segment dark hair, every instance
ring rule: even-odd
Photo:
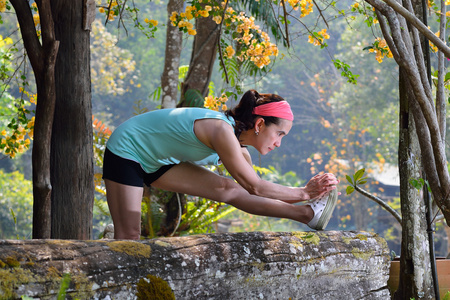
[[[254,115],[253,112],[254,108],[260,105],[272,102],[284,101],[283,98],[275,94],[260,94],[255,90],[248,90],[242,97],[238,105],[233,108],[226,111],[225,115],[229,117],[230,115],[235,121],[235,133],[238,138],[243,130],[244,131],[254,128],[255,124],[255,120],[259,117],[263,118],[267,125],[280,123],[280,119],[277,117]]]

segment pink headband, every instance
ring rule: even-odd
[[[279,101],[277,102],[271,102],[257,106],[253,109],[253,114],[263,116],[267,116],[276,117],[293,121],[294,117],[292,111],[288,102],[286,101]]]

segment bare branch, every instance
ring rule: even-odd
[[[289,34],[288,27],[287,16],[287,12],[284,0],[281,0],[282,5],[283,9],[284,16],[285,22],[285,28],[286,34],[285,38],[287,45],[287,47],[290,47]]]
[[[389,48],[392,53],[395,60],[398,61],[399,59],[399,54],[390,34],[389,35],[389,30],[388,26],[384,17],[379,11],[380,10],[376,9],[375,12],[377,16],[382,32],[387,44],[388,44]]]
[[[314,5],[315,5],[319,12],[319,13],[327,27],[328,28],[329,28],[328,21],[327,23],[326,19],[323,15],[322,11],[318,5],[315,0],[313,0]]]
[[[445,60],[443,52],[438,52],[438,77],[437,81],[436,104],[436,109],[438,120],[439,125],[441,132],[441,136],[442,140],[445,140],[446,122],[446,106],[445,95],[444,78],[446,73],[445,64]],[[440,18],[440,39],[444,42],[444,38],[446,35],[446,26],[445,28],[446,18],[444,17],[446,14],[446,8],[445,1],[441,0],[441,9],[442,15]]]
[[[386,4],[393,8],[396,12],[403,16],[408,22],[416,28],[428,39],[440,50],[442,51],[447,58],[450,58],[450,48],[439,38],[420,21],[416,16],[411,13],[405,8],[399,4],[396,0],[383,0]]]
[[[229,1],[227,0],[225,3],[221,21],[219,25],[218,44],[218,46],[220,61],[224,71],[226,82],[228,84],[229,84],[229,80],[227,71],[223,58],[223,54],[220,41],[221,39],[222,27]]]
[[[389,212],[400,224],[401,226],[402,222],[402,219],[400,215],[392,208],[386,203],[381,199],[371,194],[358,186],[354,186],[355,190],[364,196],[372,200],[378,204],[383,208]]]

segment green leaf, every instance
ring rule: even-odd
[[[61,300],[65,299],[66,293],[66,291],[69,287],[69,285],[71,281],[71,275],[67,273],[66,272],[61,280],[60,287],[60,289],[58,293],[57,298],[58,300],[62,299]]]
[[[354,177],[355,181],[355,182],[360,179],[361,179],[365,172],[365,168],[363,168],[359,170],[355,173]]]
[[[355,191],[353,190],[355,190],[353,186],[347,186],[346,190],[346,194],[349,195]]]
[[[353,183],[352,178],[348,175],[346,175],[346,179],[347,179],[349,183],[353,185]]]
[[[423,178],[422,181],[420,181],[421,177],[419,180],[412,178],[409,181],[409,182],[412,186],[418,190],[422,189],[423,185]]]
[[[189,107],[204,107],[204,98],[201,93],[198,90],[190,89],[186,91],[185,96],[186,105]]]

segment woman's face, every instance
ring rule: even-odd
[[[276,148],[281,146],[281,139],[288,134],[292,127],[293,122],[285,119],[280,119],[279,124],[274,124],[266,125],[261,117],[262,122],[256,122],[255,128],[259,133],[255,141],[255,145],[253,145],[257,151],[264,155],[268,153]]]

